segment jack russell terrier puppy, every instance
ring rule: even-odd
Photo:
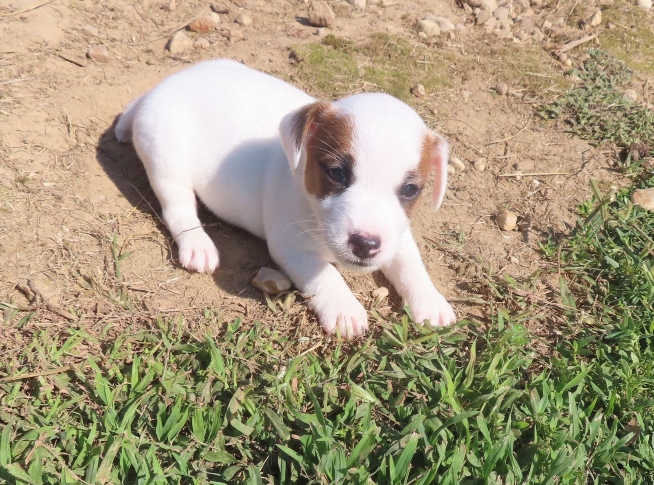
[[[451,306],[432,284],[410,230],[409,218],[432,170],[436,175],[432,196],[432,210],[440,208],[447,182],[448,144],[440,135],[428,129],[415,110],[390,95],[378,93],[355,94],[334,102],[319,101],[285,82],[228,60],[205,61],[171,76],[127,107],[114,129],[118,140],[125,142],[131,138],[162,207],[164,221],[178,245],[180,265],[190,270],[211,273],[219,266],[219,252],[197,216],[196,196],[217,216],[266,240],[271,256],[310,303],[326,333],[336,332],[350,338],[362,335],[368,328],[367,311],[351,292],[332,262],[361,273],[380,269],[408,304],[413,320],[441,327],[456,322]]]

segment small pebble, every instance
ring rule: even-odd
[[[221,21],[220,15],[218,13],[211,11],[206,17],[214,23],[214,25],[217,25],[222,22]]]
[[[624,93],[624,97],[629,100],[633,102],[635,102],[638,100],[638,96],[637,92],[633,89],[626,89]]]
[[[427,37],[434,37],[440,35],[441,31],[439,24],[434,21],[426,19],[423,19],[418,22],[417,28],[419,33],[421,32],[427,35]]]
[[[213,21],[206,17],[198,17],[190,22],[188,25],[188,29],[194,32],[199,33],[207,33],[215,30],[215,25]]]
[[[498,82],[495,87],[495,92],[496,90],[497,94],[501,96],[506,95],[509,90],[509,88],[507,84],[503,82]]]
[[[500,229],[504,231],[510,231],[514,230],[517,225],[517,215],[507,209],[502,209],[496,217],[496,221]]]
[[[162,7],[164,9],[172,12],[173,11],[176,9],[176,0],[170,0],[170,2]]]
[[[208,39],[207,39],[203,37],[200,37],[195,41],[194,46],[196,49],[205,50],[209,49],[211,46],[211,44]]]
[[[95,37],[99,36],[99,32],[97,28],[91,25],[84,25],[86,26],[82,27],[82,30],[88,34]]]
[[[445,33],[456,30],[456,26],[448,19],[444,17],[439,16],[432,19],[438,24],[441,33]],[[431,18],[428,20],[432,20]]]
[[[466,167],[465,163],[463,161],[456,157],[451,157],[449,161],[449,165],[453,167],[457,172],[461,172],[465,171]]]
[[[539,192],[542,197],[547,198],[551,197],[552,193],[552,189],[548,187],[543,187]]]
[[[384,287],[380,287],[373,291],[372,290],[372,295],[373,299],[377,302],[379,302],[383,300],[389,295],[389,291],[388,288]]]
[[[639,189],[634,191],[632,195],[632,201],[633,203],[642,207],[647,210],[651,211],[654,210],[654,187],[649,187],[651,188]]]
[[[313,0],[309,3],[308,10],[308,19],[310,24],[316,27],[332,27],[335,19],[335,14],[329,5],[323,0]]]
[[[425,87],[421,84],[417,84],[411,88],[410,92],[415,96],[419,98],[423,98],[426,94]]]
[[[481,10],[478,15],[477,18],[477,25],[483,25],[487,23],[493,16],[490,10]]]
[[[542,26],[544,30],[548,30],[552,28],[553,25],[549,20],[545,20],[547,21],[544,21]]]
[[[530,160],[523,160],[521,161],[516,163],[514,166],[515,169],[522,172],[529,172],[534,170],[535,169],[535,165],[534,161]]]
[[[511,256],[509,259],[512,264],[517,264],[519,263],[519,259],[515,256]]]
[[[650,10],[652,7],[652,0],[638,0],[637,5],[638,3],[638,6],[646,10]]]
[[[86,52],[87,57],[97,62],[105,63],[110,60],[110,55],[107,47],[103,45],[95,46],[88,49],[87,54]]]
[[[448,165],[447,168],[447,172],[449,176],[456,174],[456,170],[452,165]]]
[[[597,10],[597,11],[593,13],[591,17],[589,18],[588,23],[591,27],[596,27],[600,25],[602,21],[602,15],[601,10]]]
[[[483,158],[477,158],[473,163],[473,167],[476,171],[481,172],[485,171],[486,167],[486,160]]]
[[[174,54],[182,53],[190,49],[193,45],[193,40],[186,35],[183,31],[177,31],[171,38],[166,46],[167,50]]]
[[[291,288],[292,284],[290,280],[283,274],[273,269],[265,267],[262,267],[252,281],[253,285],[260,290],[273,295]]]
[[[562,63],[568,60],[568,58],[567,54],[563,53],[562,53],[558,55],[558,61]]]
[[[572,67],[573,64],[571,59],[566,59],[562,64],[566,67]]]
[[[245,13],[241,13],[235,18],[235,22],[242,26],[246,27],[252,25],[253,21],[251,17],[247,14]]]
[[[363,11],[366,9],[366,0],[346,0],[350,5],[358,10]]]
[[[227,36],[230,42],[233,43],[243,40],[245,37],[244,33],[239,29],[229,29],[227,32]]]
[[[317,28],[314,34],[320,37],[324,37],[326,34],[326,29],[324,28]]]

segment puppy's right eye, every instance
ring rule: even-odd
[[[329,178],[334,182],[340,185],[345,184],[347,177],[344,171],[340,168],[334,167],[326,168],[326,172]]]

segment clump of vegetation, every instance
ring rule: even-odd
[[[562,121],[570,132],[596,143],[610,142],[622,148],[627,148],[636,143],[650,143],[654,138],[654,112],[626,98],[622,92],[631,80],[632,73],[625,63],[600,50],[593,49],[589,51],[590,57],[578,72],[581,79],[580,85],[570,90],[555,102],[541,106],[540,115],[547,119]]]

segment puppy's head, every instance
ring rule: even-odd
[[[360,271],[376,270],[391,260],[398,249],[400,238],[408,228],[410,216],[432,170],[436,172],[432,195],[432,210],[439,209],[444,195],[447,179],[448,144],[438,134],[428,129],[416,112],[407,105],[389,95],[377,93],[369,93],[351,96],[333,103],[319,101],[301,108],[287,115],[280,124],[282,144],[292,170],[301,180],[321,229],[319,233],[337,261],[344,266]]]

